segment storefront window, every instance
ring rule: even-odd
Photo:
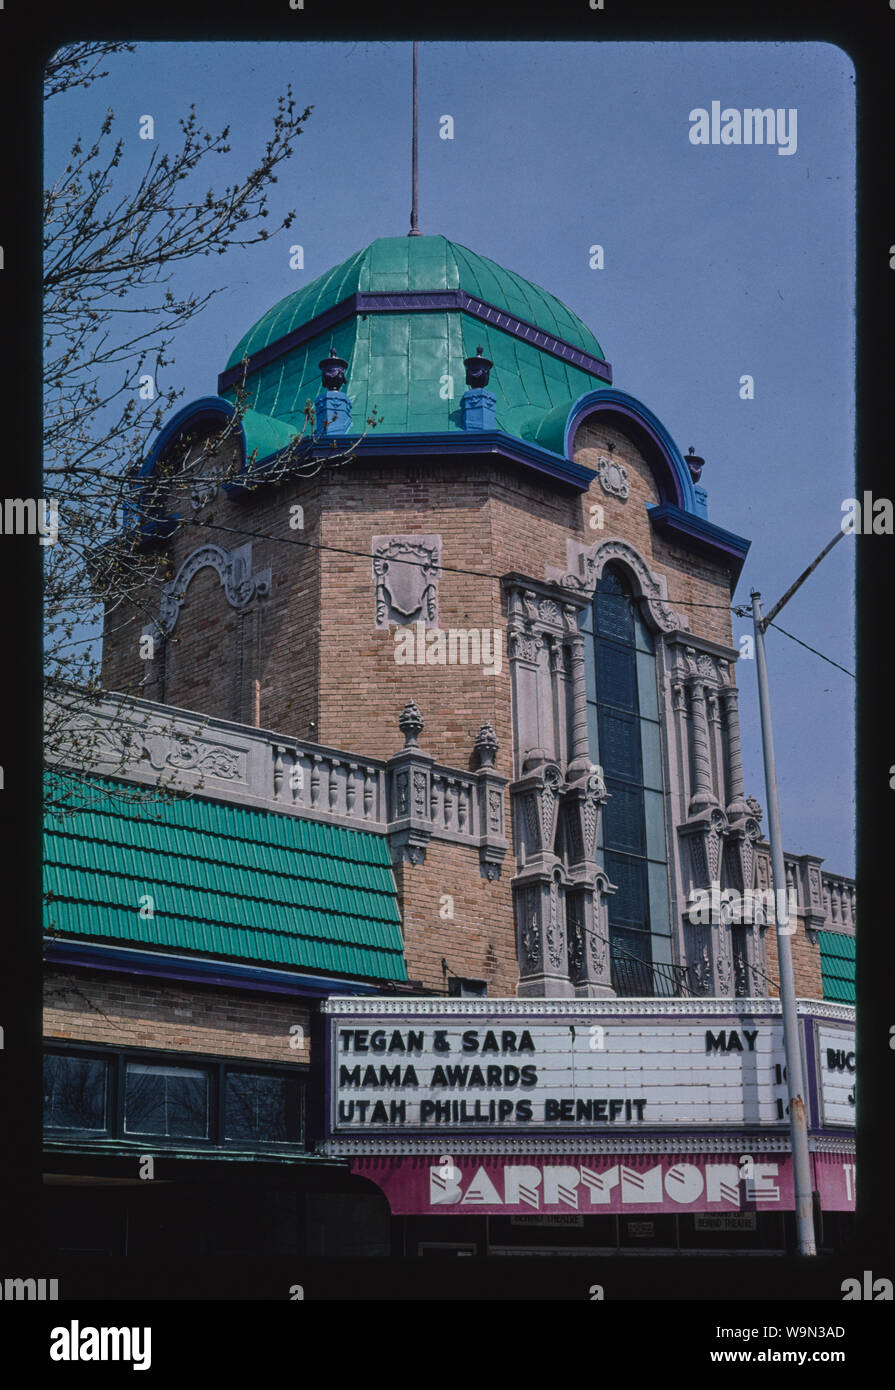
[[[209,1076],[205,1070],[154,1063],[128,1062],[126,1069],[125,1110],[125,1132],[172,1137],[207,1138],[209,1133]]]
[[[209,1146],[238,1145],[250,1147],[304,1144],[306,1067],[267,1070],[253,1064],[187,1055],[180,1061],[168,1061],[169,1055],[91,1046],[82,1048],[60,1045],[44,1055],[44,1127],[49,1136],[101,1133],[111,1139],[137,1135],[202,1141]]]
[[[68,1055],[47,1055],[43,1063],[43,1081],[44,1093],[43,1120],[45,1128],[102,1131],[107,1128],[108,1094],[108,1065],[104,1060]]]
[[[284,1142],[292,1143],[300,1142],[302,1135],[301,1092],[296,1080],[287,1077],[230,1071],[226,1076],[225,1089],[225,1138],[229,1141]]]

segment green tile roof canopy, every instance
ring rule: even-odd
[[[253,410],[301,429],[306,401],[316,399],[321,384],[318,363],[332,348],[348,362],[346,392],[352,400],[354,427],[359,432],[374,406],[381,419],[381,431],[388,434],[461,431],[460,399],[465,389],[464,358],[474,355],[479,343],[494,364],[489,385],[497,399],[497,428],[519,438],[533,440],[545,414],[561,406],[564,419],[573,403],[585,393],[606,384],[606,378],[458,308],[407,307],[387,312],[354,313],[267,360],[267,349],[356,294],[431,294],[459,290],[537,329],[601,364],[606,362],[601,347],[586,325],[554,295],[494,262],[440,236],[381,238],[275,305],[244,336],[230,355],[226,371],[239,366],[244,355],[264,354],[254,370],[250,361],[247,385]],[[221,382],[221,395],[235,400],[233,385]],[[446,377],[452,378],[453,396],[446,396]]]
[[[141,790],[135,786],[97,778],[86,799],[87,807],[67,814],[47,813],[44,847],[44,887],[52,895],[45,908],[45,929],[67,936],[92,937],[344,975],[390,980],[407,979],[395,885],[385,836],[199,798],[125,800]],[[141,898],[152,898],[153,917],[140,916]]]
[[[855,980],[856,942],[854,936],[838,932],[818,931],[818,941],[820,951],[824,999],[851,1004],[856,1003]]]

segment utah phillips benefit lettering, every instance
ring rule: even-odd
[[[415,1063],[398,1058],[420,1058],[429,1047],[432,1053],[500,1054],[502,1063],[470,1061],[436,1062],[425,1085],[427,1094],[419,1100],[419,1125],[424,1126],[531,1122],[534,1118],[532,1098],[441,1098],[439,1090],[500,1090],[536,1088],[538,1081],[537,1065],[520,1060],[537,1051],[529,1029],[465,1030],[454,1050],[447,1029],[434,1029],[428,1037],[424,1029],[346,1029],[339,1029],[340,1053],[350,1055],[353,1063],[339,1062],[338,1088],[394,1092],[422,1085]],[[541,1124],[643,1122],[645,1099],[545,1097]],[[345,1124],[402,1126],[407,1123],[407,1100],[359,1098],[339,1101],[338,1119]],[[354,1061],[358,1054],[388,1054],[390,1062]],[[503,1061],[508,1054],[520,1058],[519,1064]]]

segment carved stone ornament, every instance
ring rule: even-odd
[[[398,718],[398,725],[405,738],[405,748],[418,748],[418,736],[424,727],[424,721],[418,707],[412,698],[404,706]]]
[[[731,965],[726,948],[727,933],[718,938],[716,955],[719,991],[722,997],[729,997],[731,993]]]
[[[392,623],[404,627],[420,620],[429,628],[437,627],[437,584],[441,554],[441,537],[437,535],[413,536],[373,536],[372,547],[372,573],[375,585],[375,627],[386,630]]]
[[[663,575],[653,573],[635,547],[623,539],[616,537],[597,542],[589,547],[571,539],[567,540],[567,570],[546,566],[545,577],[548,583],[557,583],[566,588],[591,596],[606,564],[618,561],[626,567],[632,579],[637,596],[645,599],[650,615],[661,631],[689,630],[689,616],[672,609],[667,600],[667,583]]]
[[[520,942],[525,961],[529,967],[539,965],[541,954],[540,913],[540,896],[536,888],[527,888],[522,891],[520,908],[521,922]]]
[[[722,812],[716,810],[711,813],[709,833],[706,838],[707,842],[706,846],[708,858],[709,878],[712,882],[718,879],[722,854],[722,847],[723,839],[728,832],[728,821]]]
[[[554,879],[550,886],[548,919],[546,930],[546,941],[549,965],[554,970],[560,970],[562,963],[562,928],[560,922],[560,890],[559,883]]]
[[[483,768],[493,766],[495,758],[499,745],[495,730],[490,722],[486,722],[481,726],[475,739],[475,748],[478,755],[479,766]]]
[[[733,945],[734,989],[736,997],[748,997],[750,990],[750,967],[748,957],[748,950],[745,943],[745,936],[734,936]]]
[[[229,604],[238,609],[244,608],[253,598],[268,595],[271,584],[271,569],[251,574],[251,542],[229,551],[214,545],[205,545],[192,552],[181,564],[175,576],[162,587],[160,613],[157,626],[163,636],[168,636],[172,632],[184,603],[190,582],[201,569],[209,566],[217,570]]]
[[[570,975],[574,978],[581,974],[584,963],[584,938],[585,932],[582,917],[582,906],[579,894],[568,894],[566,900],[567,946]]]
[[[540,772],[538,779],[532,782],[520,796],[523,803],[530,850],[535,853],[549,853],[553,850],[556,822],[556,814],[562,775],[558,767],[548,763]]]
[[[606,458],[601,456],[598,461],[598,478],[601,486],[607,494],[626,500],[630,493],[630,487],[627,470],[618,460]]]
[[[120,764],[123,758],[127,764],[146,763],[157,773],[168,769],[201,773],[225,781],[245,781],[245,752],[239,749],[166,732],[155,733],[126,727],[119,729],[100,729],[94,737],[94,761],[101,763],[113,761]]]

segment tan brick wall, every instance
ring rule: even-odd
[[[822,969],[819,945],[812,945],[806,935],[803,921],[800,917],[798,931],[791,936],[794,977],[797,998],[823,999]],[[770,982],[767,987],[768,994],[776,997],[779,993],[779,971],[776,932],[772,925],[765,933],[767,972]]]
[[[50,969],[46,975],[44,991],[44,1036],[114,1046],[201,1053],[284,1064],[309,1062],[309,1014],[306,1004],[277,997],[137,978]],[[290,1025],[300,1024],[304,1031],[302,1048],[290,1047]]]
[[[487,980],[489,996],[514,996],[518,977],[511,894],[509,879],[513,871],[511,861],[500,881],[489,882],[481,877],[477,850],[432,840],[427,849],[425,862],[421,865],[399,864],[395,871],[402,907],[408,977],[428,989],[446,993],[449,986],[441,965],[442,957],[452,974]],[[446,894],[453,898],[453,920],[440,917],[441,900]]]
[[[233,502],[222,492],[198,514],[201,525],[185,524],[170,540],[163,552],[168,558],[167,574],[173,576],[187,557],[200,546],[211,543],[229,551],[251,540],[253,573],[271,568],[271,593],[238,611],[228,603],[216,569],[205,567],[191,580],[164,658],[164,684],[160,681],[161,661],[149,662],[140,659],[140,631],[159,614],[160,582],[132,610],[118,609],[107,614],[104,633],[102,677],[106,688],[320,742],[318,704],[319,624],[319,553],[313,546],[319,539],[319,489],[316,481],[295,480],[266,487],[248,502]],[[293,529],[289,522],[295,502],[304,507],[303,529]]]
[[[543,580],[546,566],[565,568],[567,538],[589,545],[609,536],[622,535],[668,580],[670,601],[689,614],[693,633],[730,644],[729,574],[653,535],[644,503],[658,501],[658,490],[638,450],[618,432],[601,425],[582,427],[576,460],[593,467],[610,442],[628,471],[632,494],[625,502],[605,494],[596,479],[584,496],[561,497],[499,465],[439,462],[350,465],[302,482],[266,488],[249,502],[235,503],[220,495],[200,516],[238,533],[208,525],[184,527],[168,545],[172,572],[197,545],[210,542],[232,549],[256,531],[279,539],[252,538],[254,569],[272,568],[272,595],[250,606],[242,620],[227,602],[216,572],[205,568],[192,580],[169,649],[163,702],[249,723],[256,722],[254,682],[260,679],[260,726],[369,755],[388,757],[402,745],[395,719],[404,703],[413,696],[427,721],[422,744],[441,761],[467,767],[475,734],[485,719],[493,722],[501,743],[497,770],[511,774],[510,682],[504,634],[502,673],[488,677],[480,666],[396,665],[394,630],[378,631],[374,624],[374,587],[369,554],[373,535],[439,533],[443,543],[438,599],[439,628],[505,629],[499,580],[451,572],[455,569],[500,575],[514,570]],[[104,647],[104,683],[111,689],[136,690],[148,667],[139,657],[139,630],[159,605],[151,596],[130,621],[119,611],[109,621]],[[289,528],[290,506],[298,500],[306,510],[303,531]],[[604,508],[603,530],[590,527],[591,507]],[[142,690],[148,698],[163,698],[152,681]],[[302,540],[335,548],[327,551],[299,545]],[[241,677],[237,632],[243,624]],[[720,607],[687,607],[686,600]]]
[[[363,754],[389,758],[403,745],[396,718],[405,702],[415,698],[426,723],[419,744],[440,762],[463,768],[473,766],[473,740],[483,721],[492,722],[500,743],[496,770],[513,776],[511,687],[500,579],[478,577],[519,572],[543,581],[547,566],[566,571],[568,538],[588,546],[614,535],[632,542],[652,569],[667,576],[669,601],[689,616],[693,634],[731,645],[730,573],[670,544],[652,532],[645,505],[660,497],[648,466],[634,445],[615,429],[585,425],[579,433],[575,459],[593,468],[608,447],[628,471],[631,493],[625,501],[607,495],[595,478],[587,494],[562,496],[497,461],[371,460],[323,472],[314,480],[263,489],[249,502],[235,503],[220,495],[201,515],[240,533],[188,526],[173,538],[168,549],[174,570],[196,546],[210,540],[231,549],[255,531],[281,539],[253,538],[253,569],[272,569],[272,592],[245,617],[242,678],[238,669],[237,619],[213,570],[201,571],[192,582],[179,618],[163,697],[149,686],[146,696]],[[454,972],[487,979],[490,993],[512,994],[517,978],[510,883],[514,868],[509,854],[499,883],[481,880],[476,852],[432,841],[424,866],[399,866],[397,876],[405,927],[409,975],[430,988],[443,989],[442,955]],[[501,674],[485,675],[481,666],[396,664],[394,632],[376,630],[371,552],[373,535],[441,534],[443,570],[438,585],[438,627],[501,631]],[[129,689],[145,672],[132,631],[106,633],[104,680],[110,688]],[[443,892],[455,896],[454,924],[438,918],[438,901]],[[304,531],[289,528],[290,506],[299,500],[306,511]],[[604,509],[602,530],[589,525],[594,504]],[[260,711],[254,709],[254,679],[260,679]],[[294,544],[301,539],[334,548],[319,550]],[[134,624],[137,633],[147,618],[142,611]]]

